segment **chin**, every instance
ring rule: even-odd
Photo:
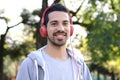
[[[65,46],[66,43],[54,43],[55,46]]]

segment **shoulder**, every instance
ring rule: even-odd
[[[33,68],[32,67],[34,63],[33,60],[28,57],[24,59],[21,63],[20,68],[25,69],[29,69],[29,67]]]
[[[87,66],[84,60],[84,58],[82,54],[82,53],[79,52],[75,50],[74,51],[70,49],[67,49],[69,54],[70,54],[70,56],[74,58],[74,59],[77,63],[79,66],[80,67],[84,69],[85,68],[87,68]]]
[[[34,63],[34,59],[36,59],[37,55],[35,55],[39,53],[39,51],[38,50],[30,52],[27,56],[21,63],[21,67],[24,66],[32,66]]]

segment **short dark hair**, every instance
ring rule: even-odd
[[[43,25],[47,26],[47,24],[49,20],[48,16],[49,14],[50,13],[54,11],[62,11],[68,13],[69,13],[68,9],[64,6],[61,4],[57,4],[59,3],[55,4],[54,4],[51,6],[50,7],[46,12],[44,17],[44,21]]]

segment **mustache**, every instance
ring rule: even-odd
[[[53,32],[53,36],[56,36],[58,34],[64,34],[62,35],[67,36],[67,33],[63,31],[61,32],[62,31],[58,31],[54,33]]]

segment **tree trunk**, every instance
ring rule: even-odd
[[[103,74],[104,76],[104,80],[107,80],[106,75],[107,74]]]
[[[115,76],[113,72],[112,72],[111,76],[112,80],[115,80]]]
[[[37,49],[43,46],[47,43],[47,39],[46,38],[42,38],[39,32],[39,28],[40,28],[38,25],[36,32],[36,49]]]
[[[100,74],[98,70],[97,73],[97,80],[100,80]]]
[[[0,80],[3,80],[3,56],[0,56]],[[0,52],[0,54],[1,54],[1,53]]]
[[[37,49],[45,45],[46,45],[47,41],[47,39],[45,38],[43,38],[40,36],[39,29],[41,26],[40,27],[41,23],[40,25],[41,19],[37,27],[36,28],[36,37],[37,35],[36,42],[36,47]],[[43,13],[44,9],[48,6],[48,0],[42,0],[42,11]],[[42,18],[42,14],[40,15]]]
[[[0,43],[0,80],[3,80],[3,59],[4,53],[3,55],[4,48],[5,36],[6,35],[1,35],[0,38],[1,36]]]

